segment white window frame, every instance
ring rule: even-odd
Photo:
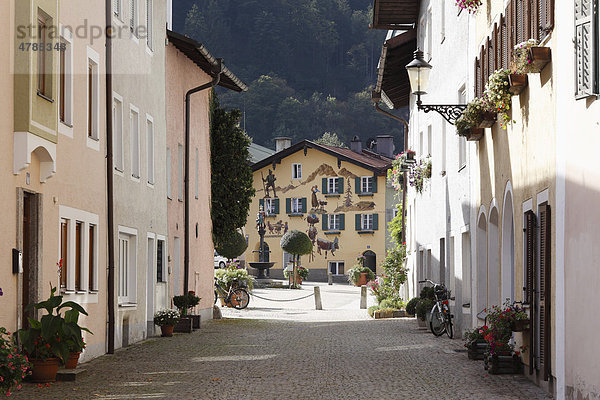
[[[158,234],[156,237],[157,242],[156,243],[156,252],[155,256],[156,262],[155,268],[156,274],[154,278],[157,283],[162,283],[167,282],[168,267],[167,266],[167,252],[168,254],[166,238]],[[158,280],[158,245],[159,241],[163,243],[162,264],[162,273],[161,280]]]
[[[153,187],[155,183],[155,137],[154,124],[153,117],[146,113],[146,139],[147,175],[147,182],[150,187]]]
[[[166,155],[166,164],[167,186],[167,197],[168,199],[172,199],[172,156],[171,150],[168,146],[167,148]]]
[[[64,95],[65,107],[65,112],[64,121],[59,119],[59,133],[60,133],[73,139],[73,50],[72,46],[73,40],[73,34],[69,29],[61,25],[60,26],[60,44],[65,46],[64,52],[65,70],[64,78],[65,80],[65,91]]]
[[[373,183],[374,177],[372,176],[362,176],[361,179],[361,193],[373,193]]]
[[[123,97],[114,92],[113,93],[113,162],[115,171],[121,174],[124,174],[124,152],[123,117]]]
[[[137,229],[120,226],[118,228],[118,258],[117,262],[118,266],[117,286],[118,300],[119,306],[128,306],[135,305],[137,301]],[[123,249],[121,245],[124,240],[128,243],[127,249]],[[126,250],[124,254],[122,250]]]
[[[178,196],[178,200],[183,202],[184,198],[184,187],[183,183],[184,170],[183,172],[184,166],[184,162],[183,158],[184,156],[183,145],[178,143],[178,149],[177,170],[177,174]]]
[[[327,194],[338,194],[337,187],[337,177],[328,177],[327,180]],[[333,191],[332,189],[333,186]]]
[[[150,53],[153,51],[153,16],[154,18],[153,11],[154,7],[153,6],[153,0],[146,0],[146,46]]]
[[[100,62],[100,55],[93,49],[87,46],[87,66],[92,68],[92,83],[93,87],[91,89],[92,107],[91,105],[92,115],[89,115],[89,104],[87,104],[86,111],[87,118],[86,123],[91,117],[92,135],[87,135],[87,146],[97,151],[100,151],[99,141],[100,121],[100,92],[99,88],[100,84],[99,68]],[[86,86],[87,90],[85,94],[88,94],[90,90],[89,85],[89,79],[86,79]],[[86,101],[87,102],[90,97],[86,95]],[[87,130],[87,124],[86,126],[86,132]]]
[[[98,290],[99,223],[99,215],[82,210],[60,205],[59,210],[58,227],[59,233],[58,237],[61,238],[61,222],[66,222],[68,239],[67,246],[67,260],[62,264],[67,266],[66,275],[67,287],[60,290],[68,295],[78,295],[77,302],[93,302],[94,300],[84,296],[87,294],[96,294]],[[80,244],[82,247],[80,254],[81,259],[80,282],[80,288],[75,291],[75,286],[76,278],[75,274],[76,242],[76,227],[78,223],[81,224],[81,229],[82,239]],[[90,244],[89,237],[89,232],[90,226],[95,226],[94,242]],[[93,250],[93,259],[92,272],[90,276],[90,250]],[[58,256],[59,260],[61,257],[61,244],[59,239]]]
[[[275,199],[273,198],[265,198],[264,201],[264,210],[267,215],[274,215],[275,213]]]
[[[302,199],[300,198],[291,198],[291,213],[296,214],[301,213],[302,211]]]
[[[362,230],[369,231],[374,230],[373,224],[374,218],[373,219],[373,214],[361,214],[361,226]]]
[[[293,163],[292,166],[292,179],[302,179],[302,164],[300,163]]]
[[[345,270],[345,262],[343,261],[329,261],[328,264],[328,272],[335,276],[340,276],[344,274]],[[332,265],[335,265],[335,273],[332,272]],[[340,263],[342,266],[342,271],[340,271]]]
[[[433,144],[432,135],[433,137],[432,129],[432,125],[428,125],[427,130],[427,157],[432,157],[433,152],[432,150]]]
[[[130,104],[130,148],[131,170],[131,176],[132,180],[139,182],[141,173],[140,168],[140,141],[140,113],[138,108]]]
[[[328,217],[328,221],[327,226],[329,231],[330,230],[337,231],[341,229],[341,221],[340,214],[330,214],[326,217]]]

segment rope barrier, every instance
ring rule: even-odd
[[[314,294],[314,293],[298,298],[294,299],[271,299],[259,296],[255,294],[251,293],[249,293],[251,296],[264,300],[276,302],[287,302],[296,301],[308,298],[315,295]]]

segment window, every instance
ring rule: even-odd
[[[139,112],[136,107],[131,106],[130,113],[130,126],[131,148],[131,169],[132,177],[139,179],[140,177],[140,145],[139,122]]]
[[[341,215],[339,214],[331,214],[329,215],[328,216],[328,230],[340,230],[340,225]]]
[[[97,278],[96,274],[97,268],[96,260],[97,260],[96,250],[98,247],[96,240],[97,235],[96,232],[96,225],[89,224],[88,231],[88,275],[88,288],[90,292],[97,290]]]
[[[199,151],[197,147],[195,150],[195,198],[198,199],[199,197]]]
[[[430,124],[427,128],[427,156],[430,157],[432,156],[432,127]]]
[[[373,181],[375,179],[371,176],[364,176],[362,177],[361,178],[361,193],[373,193]]]
[[[595,4],[588,0],[575,0],[575,71],[576,75],[575,98],[580,99],[595,95],[599,92],[598,87],[597,63],[598,51],[597,43],[595,38],[598,15],[597,6],[592,5]]]
[[[99,86],[99,69],[100,55],[95,51],[89,47],[87,47],[87,110],[87,132],[88,138],[95,140],[99,140],[99,115],[100,111],[99,106],[100,99]]]
[[[155,174],[154,137],[154,132],[153,121],[151,117],[147,116],[146,126],[147,136],[147,174],[148,178],[147,179],[148,183],[153,185],[155,183],[155,179],[154,174]]]
[[[277,214],[276,206],[278,201],[278,199],[268,198],[264,200],[264,211],[268,214]]]
[[[40,51],[37,51],[38,70],[37,71],[37,90],[39,94],[46,98],[51,98],[52,96],[51,90],[52,86],[51,78],[52,76],[52,55],[53,51]],[[40,9],[38,9],[37,32],[38,49],[47,49],[48,45],[52,46],[52,40],[49,34],[50,29],[48,28],[52,26],[52,19]]]
[[[429,60],[433,59],[432,58],[433,42],[432,25],[432,10],[430,7],[427,12],[426,29],[426,45],[427,49],[426,56],[427,54]]]
[[[59,111],[60,121],[68,125],[72,125],[72,118],[71,114],[72,104],[71,100],[72,72],[71,43],[65,39],[66,32],[60,37],[61,50],[59,54],[60,58],[59,91]]]
[[[168,199],[172,199],[171,171],[171,149],[167,146],[166,163],[167,187],[167,197]]]
[[[61,219],[61,241],[60,245],[61,249],[60,253],[61,255],[62,266],[60,276],[60,283],[61,289],[66,290],[67,284],[68,256],[68,241],[69,243],[68,234],[68,223],[66,219]]]
[[[425,156],[424,155],[423,140],[423,133],[422,130],[419,134],[419,152],[418,156],[421,157]]]
[[[165,241],[158,238],[157,243],[157,258],[156,256],[157,264],[157,282],[165,282],[166,275],[165,272]]]
[[[361,218],[361,226],[362,230],[373,230],[373,214],[363,214]]]
[[[83,232],[83,222],[77,221],[75,225],[75,263],[74,261],[75,269],[75,290],[78,291],[82,290],[81,282],[82,266],[83,248],[82,250],[83,242],[82,238]]]
[[[329,261],[329,272],[333,275],[344,275],[344,262],[342,261]]]
[[[138,14],[138,0],[130,0],[130,30],[133,34],[134,38],[138,36],[137,28]]]
[[[302,179],[302,164],[297,163],[293,163],[295,164],[292,164],[292,179]]]
[[[184,189],[183,184],[183,155],[184,157],[183,150],[183,146],[180,144],[178,144],[178,165],[177,169],[178,189],[178,199],[179,201],[183,201],[183,193]]]
[[[113,160],[114,166],[118,171],[123,172],[124,168],[123,153],[123,108],[122,99],[115,97],[113,105],[113,125],[114,123],[113,131]]]
[[[120,18],[121,18],[121,1],[123,0],[113,0],[113,11],[114,15]]]
[[[291,213],[302,213],[302,198],[292,198],[291,201]]]
[[[445,31],[446,19],[445,14],[446,14],[445,10],[446,6],[444,5],[447,4],[443,1],[442,0],[440,10],[441,16],[440,35],[440,43],[444,42],[445,36]]]
[[[327,193],[339,193],[338,190],[338,178],[332,177],[328,178],[327,179]]]
[[[118,298],[119,304],[132,304],[136,303],[136,286],[137,282],[136,271],[136,236],[129,233],[119,232],[118,249]]]
[[[147,39],[147,44],[148,48],[152,50],[153,46],[153,34],[152,36],[153,30],[153,0],[146,0],[146,17]]]

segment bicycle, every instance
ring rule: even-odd
[[[428,279],[419,281],[419,283],[432,283],[434,291],[435,303],[431,310],[430,329],[435,336],[440,336],[445,332],[451,340],[453,337],[453,327],[452,320],[453,316],[451,313],[449,308],[450,292],[443,284],[438,284]]]
[[[216,304],[218,298],[222,298],[225,304],[230,305],[239,310],[243,309],[247,307],[249,303],[249,295],[244,286],[241,282],[236,279],[235,278],[228,291],[219,284],[218,280],[215,277],[214,282],[215,287],[214,294],[214,304]]]

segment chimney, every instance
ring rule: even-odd
[[[384,156],[389,158],[393,158],[394,146],[393,137],[389,135],[382,135],[377,137],[377,153]]]
[[[287,137],[277,137],[275,138],[276,148],[276,152],[279,152],[290,147],[291,147],[291,138]]]
[[[358,136],[354,136],[354,137],[351,142],[351,150],[354,152],[361,154],[362,152],[362,144]]]

